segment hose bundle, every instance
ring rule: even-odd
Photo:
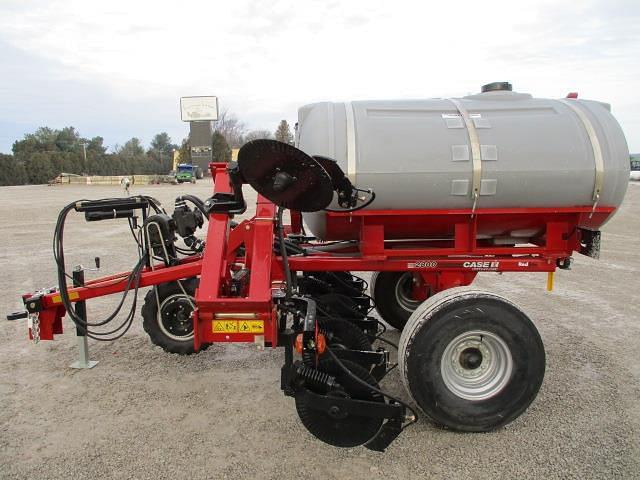
[[[96,322],[89,322],[78,315],[69,297],[67,280],[74,278],[67,273],[64,255],[64,230],[67,217],[70,211],[75,209],[80,201],[76,201],[66,206],[60,211],[54,232],[53,243],[54,258],[57,266],[57,274],[61,300],[69,318],[73,321],[79,331],[88,337],[100,341],[113,341],[123,336],[131,327],[135,314],[137,303],[137,295],[139,288],[141,274],[144,268],[148,253],[140,239],[136,238],[140,251],[139,260],[128,275],[114,279],[113,284],[127,282],[121,299],[114,311],[104,319]],[[98,331],[92,328],[106,326],[113,322],[120,313],[130,290],[134,290],[134,297],[131,307],[124,320],[116,326],[106,331]],[[155,211],[159,212],[163,210],[159,202],[151,197],[144,196]],[[92,288],[90,285],[84,288]]]

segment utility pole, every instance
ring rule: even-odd
[[[83,169],[82,173],[85,174],[87,173],[87,164],[86,149],[87,143],[82,143],[83,151]]]

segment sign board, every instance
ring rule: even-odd
[[[216,96],[193,96],[191,97],[181,97],[180,101],[181,111],[181,120],[186,122],[203,121],[210,121],[218,119],[218,100]]]

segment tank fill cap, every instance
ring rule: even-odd
[[[481,92],[484,93],[494,91],[513,91],[512,85],[508,82],[493,82],[483,85],[481,88]]]

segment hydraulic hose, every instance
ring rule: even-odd
[[[190,194],[185,194],[176,198],[176,202],[181,201],[189,201],[197,207],[203,214],[209,220],[209,214],[206,209],[202,200],[195,196]]]
[[[133,321],[137,304],[137,293],[139,288],[140,276],[144,267],[146,252],[143,253],[131,272],[127,277],[123,277],[121,281],[127,283],[121,299],[114,311],[106,319],[92,323],[86,321],[78,316],[70,300],[67,288],[67,279],[72,277],[67,274],[64,258],[64,229],[68,213],[77,206],[77,201],[63,208],[59,214],[54,233],[53,243],[54,257],[57,265],[59,289],[62,303],[71,319],[79,329],[92,339],[103,341],[110,341],[121,337],[130,327]],[[90,331],[89,327],[103,326],[113,321],[120,312],[129,292],[133,287],[134,291],[134,299],[130,310],[124,321],[115,328],[105,332]],[[162,210],[159,202],[152,199],[151,203],[156,211]],[[102,338],[116,333],[116,337]]]
[[[277,226],[278,236],[280,247],[280,251],[282,258],[283,267],[285,275],[286,285],[286,298],[289,299],[292,294],[292,278],[291,271],[289,267],[288,257],[286,245],[284,236],[283,215],[284,211],[284,207],[278,207],[277,214]]]

